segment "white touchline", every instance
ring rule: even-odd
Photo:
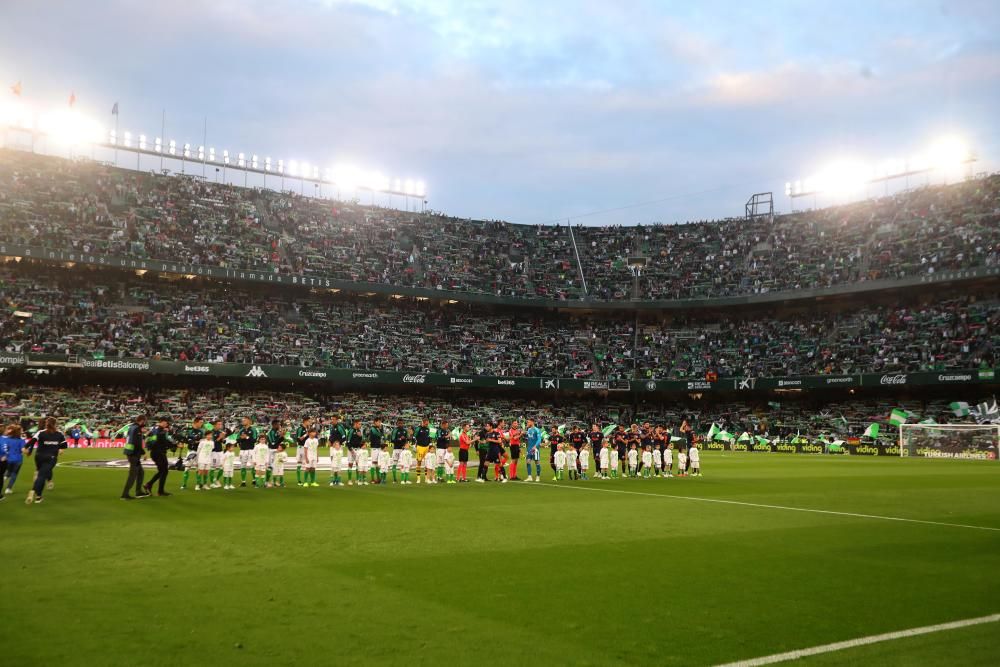
[[[567,486],[554,483],[545,483],[544,487],[623,494],[701,502],[736,505],[741,506],[774,509],[850,517],[940,526],[1000,532],[1000,527],[983,526],[886,516],[787,506],[710,498],[620,490],[593,487]]]
[[[927,626],[870,636],[803,649],[720,665],[717,667],[753,667],[800,659],[806,657],[848,649],[877,643],[961,628],[1000,621],[1000,613],[992,615]]]

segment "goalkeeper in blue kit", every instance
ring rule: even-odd
[[[527,423],[528,427],[525,434],[527,473],[527,481],[541,481],[541,471],[540,456],[542,437],[540,429],[537,428],[533,419],[529,419]],[[532,476],[532,464],[534,464],[535,470],[535,477]]]

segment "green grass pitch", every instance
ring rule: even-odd
[[[981,462],[704,453],[704,478],[493,484],[327,488],[304,489],[177,492],[180,475],[171,471],[171,498],[118,501],[125,470],[72,468],[71,461],[119,454],[81,450],[66,452],[44,504],[24,506],[34,462],[27,463],[16,493],[0,503],[0,553],[6,574],[0,598],[7,620],[1,660],[4,665],[97,665],[454,664],[709,665],[1000,612],[1000,531],[713,502],[708,499],[885,516],[1000,529],[1000,464]],[[995,623],[816,656],[805,664],[996,665],[999,627]]]

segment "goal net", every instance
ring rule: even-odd
[[[937,458],[997,460],[1000,443],[1000,425],[982,424],[900,424],[899,443],[901,456]]]

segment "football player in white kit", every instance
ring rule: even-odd
[[[265,434],[261,434],[258,439],[253,451],[254,474],[254,481],[257,488],[264,488],[266,483],[267,474],[271,452],[268,446],[267,438]]]
[[[695,443],[692,443],[688,451],[688,457],[692,476],[701,476],[700,467],[700,452]]]
[[[196,483],[195,490],[198,491],[209,488],[209,480],[213,457],[214,441],[211,437],[210,433],[206,433],[197,446],[197,455],[196,453],[197,464]]]
[[[377,467],[378,465],[379,478],[378,480],[380,484],[386,484],[389,469],[391,466],[391,455],[389,452],[389,445],[385,443],[377,453],[378,459]]]
[[[602,445],[599,454],[599,472],[598,477],[602,479],[608,479],[609,475],[610,459],[610,448],[606,445]]]
[[[445,450],[441,457],[447,484],[456,484],[457,482],[455,478],[455,458],[450,449],[445,449]]]
[[[224,452],[223,453],[222,470],[223,488],[227,490],[233,489],[233,478],[237,456],[233,443],[226,443]]]
[[[329,486],[341,486],[342,482],[340,475],[344,452],[343,447],[340,441],[332,441],[329,452],[330,456],[330,468],[331,476]]]
[[[272,477],[272,482],[275,487],[285,487],[284,476],[284,472],[287,459],[287,454],[284,442],[279,442],[276,450],[273,455],[273,459],[271,463]]]
[[[361,448],[356,451],[355,455],[358,485],[368,485],[371,468],[371,456],[368,448]]]
[[[436,476],[437,466],[437,453],[435,445],[430,445],[427,452],[424,457],[424,467],[426,478],[426,483],[431,484],[436,484],[437,482]]]
[[[585,444],[581,449],[578,457],[580,473],[580,478],[587,481],[591,455],[590,444]]]
[[[317,487],[316,478],[316,466],[318,457],[319,445],[319,441],[314,428],[309,428],[308,437],[305,441],[304,451],[305,450],[302,467],[304,468],[304,478],[303,486],[308,486]]]
[[[627,452],[628,472],[628,477],[637,477],[638,461],[638,451],[634,444]]]
[[[411,484],[409,477],[410,471],[414,463],[414,459],[413,454],[410,448],[410,444],[406,443],[404,447],[400,452],[398,465],[401,475],[401,484]]]
[[[554,459],[554,463],[556,471],[556,479],[561,481],[563,478],[566,465],[566,453],[563,448],[563,444],[558,444]]]
[[[577,465],[578,457],[578,452],[572,445],[564,450],[565,454],[566,462],[565,464],[569,480],[577,479],[578,473]]]
[[[315,437],[315,431],[312,427],[312,420],[308,417],[304,417],[301,424],[297,429],[295,434],[296,452],[296,467],[297,485],[303,486],[302,472],[304,459],[306,454],[305,449],[306,440],[310,437],[310,430]]]

